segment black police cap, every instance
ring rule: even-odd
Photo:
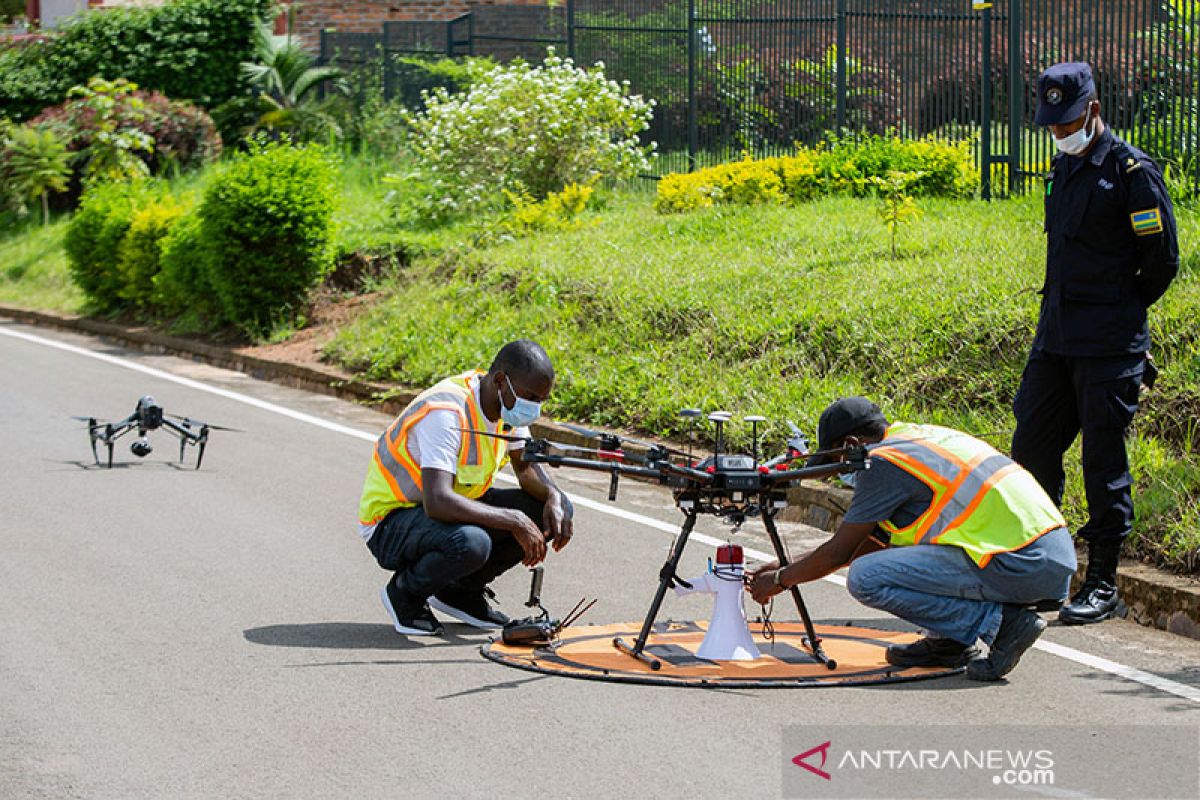
[[[1096,90],[1090,66],[1083,62],[1067,62],[1051,66],[1039,76],[1037,88],[1038,101],[1035,123],[1042,126],[1068,124],[1084,116],[1089,96]]]

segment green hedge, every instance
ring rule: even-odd
[[[335,164],[325,149],[314,144],[298,147],[285,143],[259,143],[251,143],[250,153],[238,156],[209,184],[199,210],[208,259],[206,273],[227,319],[254,334],[262,334],[284,316],[294,316],[311,288],[321,280],[333,266],[333,215],[338,197]]]
[[[103,311],[118,310],[124,303],[125,282],[120,271],[120,248],[139,210],[149,202],[154,189],[148,184],[137,182],[128,184],[120,183],[100,184],[84,194],[80,207],[71,220],[64,238],[64,247],[73,279],[97,309]]]
[[[85,84],[91,77],[126,78],[146,90],[159,91],[174,99],[187,99],[210,108],[242,92],[239,64],[253,58],[252,36],[256,25],[268,16],[273,0],[174,0],[158,7],[125,7],[80,15],[48,39],[0,47],[0,106],[9,117],[23,121],[44,108],[62,102],[71,86]]]

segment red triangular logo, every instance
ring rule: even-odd
[[[823,770],[827,760],[828,750],[831,745],[831,740],[798,755],[792,759],[792,763],[807,770],[820,777],[826,780],[831,780],[831,775]],[[820,763],[819,767],[815,767],[804,760],[819,752],[820,754]]]

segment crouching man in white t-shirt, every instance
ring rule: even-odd
[[[573,508],[563,492],[557,489],[539,466],[522,461],[523,442],[486,434],[527,437],[554,385],[554,369],[546,352],[536,343],[522,338],[502,347],[487,372],[473,371],[445,379],[416,397],[378,439],[365,482],[359,508],[360,532],[380,566],[395,573],[380,595],[397,632],[409,635],[440,635],[443,630],[429,606],[477,628],[501,628],[509,618],[489,604],[491,581],[520,562],[532,567],[545,559],[548,541],[557,552],[571,540]],[[493,478],[510,459],[521,488],[493,489]]]

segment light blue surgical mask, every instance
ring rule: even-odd
[[[515,399],[515,403],[512,408],[508,408],[505,404],[502,391],[500,392],[501,416],[502,420],[514,428],[520,428],[529,426],[541,416],[541,403],[522,398],[516,392],[509,378],[505,374],[505,379]]]
[[[840,474],[838,479],[846,486],[852,489],[855,487],[857,481],[858,471]]]

